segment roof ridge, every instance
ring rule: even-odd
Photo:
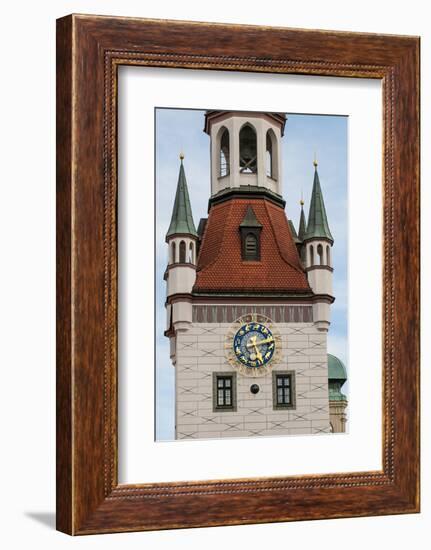
[[[267,212],[271,227],[280,255],[284,262],[294,269],[299,273],[304,274],[304,271],[299,268],[291,263],[285,256],[282,250],[281,249],[277,236],[277,232],[274,230],[272,218],[270,213],[268,210],[267,205],[267,201],[264,201],[264,205]],[[283,212],[285,217],[287,222],[288,222],[288,219],[284,211]],[[290,232],[290,228],[288,223],[287,224]],[[296,249],[295,245],[295,250],[297,254],[298,254]],[[298,260],[299,260],[299,256],[298,255]]]

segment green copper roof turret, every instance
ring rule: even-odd
[[[181,162],[174,205],[172,213],[171,222],[166,237],[167,238],[176,234],[186,234],[198,237],[194,223],[192,213],[186,178],[183,163],[184,156],[180,155]]]
[[[303,207],[304,203],[302,199],[300,203],[301,205],[301,210],[299,228],[298,237],[301,242],[304,240],[306,232],[306,224],[304,211]]]
[[[342,361],[337,357],[331,354],[327,354],[328,364],[328,379],[329,401],[347,401],[346,396],[342,393],[341,389],[347,379],[347,374],[346,369]]]
[[[346,368],[342,361],[337,357],[333,355],[328,353],[327,355],[328,363],[328,376],[329,380],[337,380],[345,382],[347,379],[347,375]]]
[[[314,161],[315,170],[312,194],[310,205],[307,228],[304,240],[315,238],[328,238],[333,244],[333,238],[329,228],[323,197],[318,174],[317,169],[317,162]]]

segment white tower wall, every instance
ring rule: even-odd
[[[330,433],[328,391],[327,337],[314,322],[277,323],[277,329],[280,333],[282,350],[280,361],[273,365],[272,372],[276,373],[288,371],[294,374],[295,404],[291,409],[277,410],[274,406],[274,380],[271,372],[261,377],[243,376],[226,361],[226,336],[231,327],[230,323],[207,322],[202,323],[194,321],[188,330],[176,332],[176,439],[219,438],[311,434]],[[236,394],[236,407],[234,411],[221,411],[214,408],[213,374],[235,374]],[[255,395],[249,390],[252,384],[259,385],[259,392]]]
[[[321,331],[328,331],[331,317],[330,314],[330,300],[333,296],[333,269],[330,264],[331,260],[331,250],[332,246],[327,240],[323,239],[314,238],[305,243],[305,265],[309,284],[311,288],[316,295],[322,296],[322,299],[317,301],[313,304],[313,317],[317,327]]]
[[[315,294],[326,294],[332,296],[333,292],[332,284],[333,274],[331,268],[327,268],[324,266],[316,266],[308,269],[307,274],[309,283],[312,289]]]
[[[167,294],[168,303],[170,298],[180,295],[167,304],[167,330],[171,327],[177,330],[185,330],[192,321],[192,307],[190,298],[187,296],[191,294],[196,278],[196,241],[193,237],[179,236],[174,235],[168,239],[169,255],[169,261],[166,272]],[[185,242],[186,262],[180,262],[180,242]],[[173,347],[171,350],[171,357],[175,364],[175,336],[171,336],[171,343]],[[171,246],[175,242],[175,247]]]

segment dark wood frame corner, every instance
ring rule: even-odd
[[[419,38],[411,37],[232,25],[72,15],[57,21],[57,512],[57,529],[70,534],[79,534],[344,517],[418,512],[419,504]],[[384,211],[383,320],[383,470],[369,472],[196,482],[119,485],[117,475],[117,307],[116,204],[117,196],[116,137],[117,69],[121,65],[354,77],[380,79],[383,85],[384,165],[383,182]]]

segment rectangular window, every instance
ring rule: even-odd
[[[279,375],[276,377],[277,381],[277,405],[289,405],[291,402],[291,392],[290,375]]]
[[[214,400],[213,398],[214,411],[219,410],[236,410],[236,374],[229,375],[222,373],[214,373],[213,375],[214,393],[213,391]]]
[[[286,371],[284,372],[273,372],[273,405],[274,409],[284,409],[286,408],[295,409],[295,396],[294,371]]]

